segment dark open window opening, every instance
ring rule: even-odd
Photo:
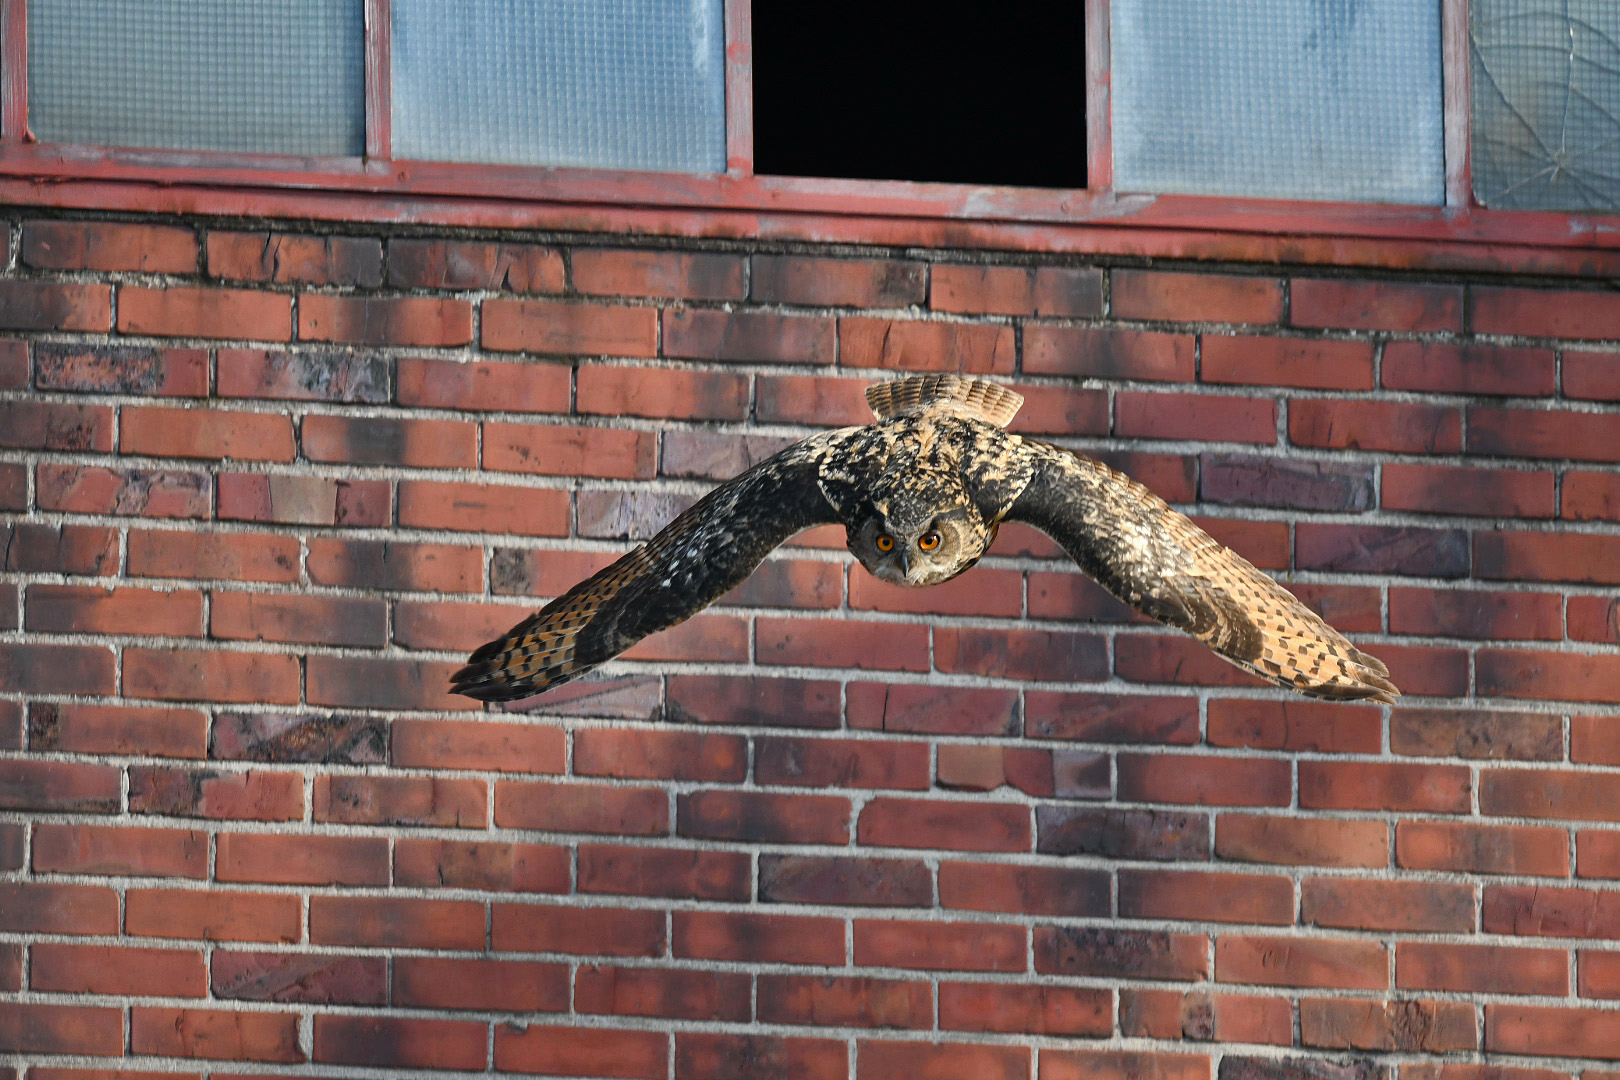
[[[755,173],[761,174],[1070,188],[1086,187],[1086,145],[1084,4],[993,4],[978,0],[822,0],[816,4],[773,1],[752,6]]]

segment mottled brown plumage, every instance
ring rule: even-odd
[[[687,619],[746,578],[777,545],[813,524],[843,522],[851,551],[873,575],[898,585],[921,586],[947,581],[979,561],[1003,521],[1026,522],[1055,538],[1082,569],[1120,599],[1161,622],[1185,630],[1243,669],[1312,697],[1392,702],[1398,692],[1382,663],[1357,648],[1279,585],[1139,484],[1091,458],[1004,431],[1023,398],[993,383],[950,375],[927,375],[874,385],[866,392],[877,422],[816,435],[788,448],[717,488],[646,543],[481,648],[453,678],[453,691],[489,701],[526,697],[584,674],[647,635]]]

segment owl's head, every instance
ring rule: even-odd
[[[867,570],[881,580],[901,586],[921,587],[945,582],[973,566],[985,552],[996,530],[986,527],[971,504],[925,514],[891,514],[878,507],[849,528],[848,546]]]

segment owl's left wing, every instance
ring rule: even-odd
[[[684,621],[748,577],[775,547],[804,528],[838,520],[835,510],[819,486],[819,463],[840,432],[828,432],[789,447],[710,492],[644,544],[523,620],[505,635],[478,648],[452,677],[451,691],[482,700],[510,700],[530,696],[585,674],[650,634]]]
[[[1192,634],[1234,665],[1308,696],[1336,699],[1368,699],[1391,704],[1399,693],[1382,662],[1360,650],[1263,572],[1224,546],[1140,484],[1094,460],[1048,444],[1020,440],[1033,468],[1029,482],[1008,509],[1003,520],[1026,522],[1053,537],[1085,571],[1117,597],[1155,619]]]

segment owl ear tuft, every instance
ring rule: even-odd
[[[1023,403],[1023,396],[1005,387],[986,381],[949,374],[910,375],[900,379],[868,386],[865,392],[866,398],[876,417],[881,420],[913,407],[937,401],[953,402],[985,421],[1001,427],[1008,425]]]

